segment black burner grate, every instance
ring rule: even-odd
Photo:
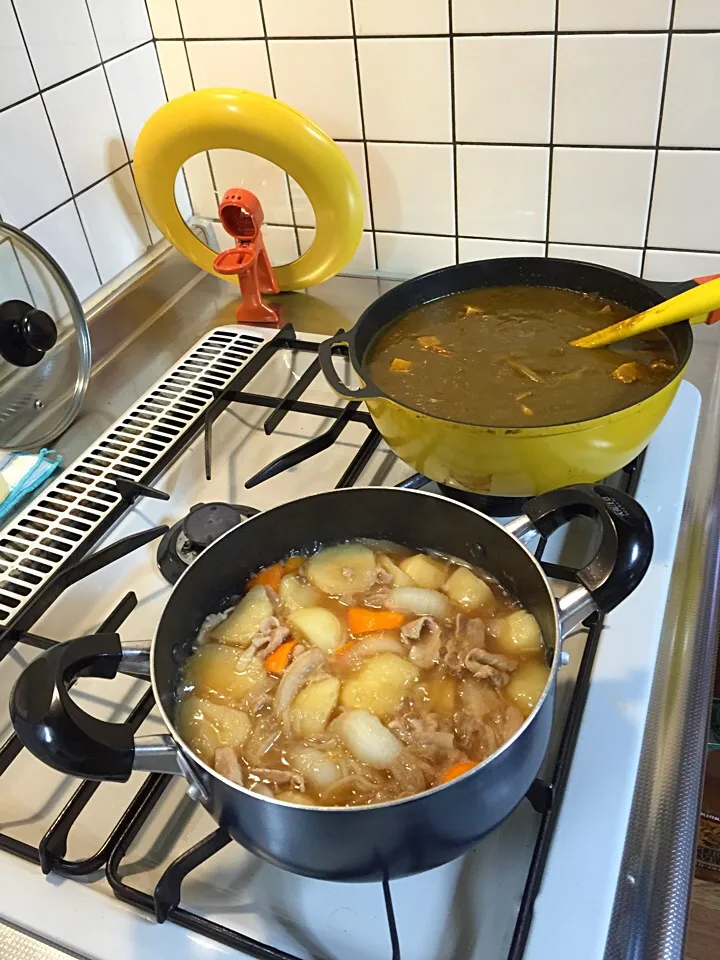
[[[290,324],[262,346],[224,390],[218,391],[206,414],[197,418],[157,464],[134,483],[118,477],[117,486],[124,499],[72,556],[72,564],[63,568],[0,635],[0,662],[18,643],[45,648],[56,642],[31,633],[32,627],[64,590],[93,572],[167,533],[167,527],[157,527],[121,540],[89,556],[85,556],[140,496],[167,498],[150,486],[184,451],[204,428],[206,475],[210,478],[212,455],[212,424],[232,402],[270,408],[264,427],[266,435],[275,431],[289,411],[334,420],[326,431],[271,462],[245,483],[250,488],[331,447],[351,420],[368,426],[368,435],[335,486],[342,487],[356,483],[382,439],[368,416],[355,401],[339,407],[303,401],[302,395],[321,371],[316,358],[286,395],[279,397],[252,393],[245,388],[279,350],[316,353],[317,343],[298,339]],[[232,841],[221,828],[179,856],[163,873],[152,896],[132,887],[122,875],[122,860],[173,778],[164,774],[149,774],[97,852],[76,862],[65,858],[71,829],[82,829],[82,813],[98,789],[109,790],[113,785],[87,781],[80,785],[37,847],[0,833],[0,849],[37,864],[46,872],[53,871],[68,876],[87,876],[103,868],[116,897],[154,915],[159,922],[168,920],[262,960],[298,960],[289,954],[223,926],[180,906],[183,879],[193,870]],[[532,921],[532,915],[580,727],[603,621],[596,615],[590,618],[588,635],[553,772],[548,782],[536,780],[526,797],[542,818],[507,960],[521,960]],[[389,954],[393,960],[400,960],[400,939],[395,920],[390,883],[386,878],[381,884],[389,928]],[[118,631],[138,601],[130,592],[107,617],[98,632]],[[12,764],[23,748],[19,740],[13,735],[0,747],[0,778],[11,775]],[[636,490],[643,458],[643,454],[611,481],[632,495]],[[136,704],[126,722],[137,729],[153,707],[152,693],[148,689]],[[551,578],[575,582],[574,569],[544,562],[545,571]],[[417,490],[431,482],[417,473],[399,485]],[[540,559],[545,546],[542,542],[536,554]]]

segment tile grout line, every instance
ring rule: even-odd
[[[96,63],[78,72],[46,86],[41,88],[34,69],[27,44],[22,34],[25,47],[38,88],[36,91],[20,99],[0,108],[0,114],[30,100],[37,96],[51,91],[67,83],[77,79],[99,68],[105,63],[111,63],[116,60],[143,47],[154,43],[153,39],[147,40],[110,57],[105,60],[101,59]]]
[[[11,5],[13,9],[30,67],[38,87],[38,94],[58,156],[68,187],[70,195],[56,209],[68,202],[72,203],[86,243],[99,285],[103,283],[95,256],[76,200],[76,196],[60,147],[38,79],[35,67],[15,5],[15,0],[11,0]],[[42,216],[48,216],[47,210]]]
[[[642,253],[642,247],[623,244],[611,244],[553,240],[550,245],[565,247],[583,247],[593,250],[616,250]],[[500,243],[524,244],[529,243],[544,247],[544,240],[527,240],[526,238],[489,236],[481,236],[466,234],[460,234],[461,239],[486,241]],[[652,246],[647,249],[653,252],[660,252],[696,254],[720,257],[720,249],[666,247],[660,246]],[[453,235],[445,234],[422,234],[396,229],[377,231],[381,234],[404,236],[430,237],[445,239],[453,239]],[[265,225],[269,227],[291,228],[292,224],[269,221]],[[313,228],[300,226],[300,230]],[[214,219],[206,217],[202,219],[210,220]],[[364,233],[371,233],[368,228]],[[48,212],[52,213],[57,207]]]
[[[182,43],[192,88],[195,92],[196,87],[190,58],[184,31],[184,26],[180,12],[178,0],[174,0],[174,2],[181,34],[181,41]],[[219,204],[218,191],[213,167],[210,156],[209,151],[204,151],[205,155],[211,182],[215,198],[216,208]]]
[[[332,35],[268,35],[268,40],[286,42],[352,39],[369,40],[393,40],[446,39],[451,36],[492,38],[497,37],[538,36],[548,36],[556,33],[562,36],[632,36],[663,35],[669,32],[671,27],[654,29],[621,30],[617,29],[571,30],[554,29],[529,31],[462,31],[416,34],[365,34],[361,35],[344,33]],[[255,36],[229,37],[186,37],[187,42],[238,42],[264,39],[264,34]],[[720,33],[720,27],[690,28],[674,31],[679,34],[700,35]]]
[[[550,96],[549,141],[547,180],[546,186],[547,190],[545,213],[545,257],[549,257],[550,239],[550,226],[554,153],[555,146],[554,141],[555,106],[557,83],[558,35],[559,9],[560,0],[555,0],[553,42],[552,72]]]
[[[144,0],[144,4],[148,21],[152,35],[152,41],[154,48],[157,61],[166,102],[169,102],[169,97],[164,75],[160,61],[158,47],[158,41],[155,35],[149,10],[148,0]],[[181,167],[181,172],[185,186],[187,195],[192,209],[192,201],[190,194],[189,186],[184,167]]]
[[[649,238],[655,188],[659,158],[661,134],[665,100],[668,80],[673,32],[672,26],[674,22],[676,0],[671,0],[670,21],[668,29],[664,68],[660,96],[653,162],[648,198],[647,211],[643,241],[640,271],[640,277],[644,276]]]
[[[359,60],[359,52],[354,5],[354,0],[350,0],[351,23],[353,34],[353,46],[355,62],[360,117],[367,189],[371,239],[375,269],[379,269],[377,238],[377,233],[375,227],[375,218],[369,159],[368,142],[366,135],[365,116]],[[363,227],[364,225],[364,208],[363,210]]]
[[[11,9],[16,21],[34,79],[37,85],[37,77],[24,34],[15,6],[14,0],[11,0]],[[33,306],[38,306],[35,302],[29,282],[19,255],[15,248],[15,244],[11,242],[11,248],[27,290],[29,299]],[[93,265],[97,275],[97,268],[93,260]],[[32,94],[34,96],[40,94]]]
[[[267,33],[263,0],[259,0],[259,8],[263,30],[265,47],[269,73],[272,95],[277,100],[276,88],[274,76],[272,60]],[[300,237],[289,175],[285,170],[285,177],[295,238],[297,256],[301,257]]]
[[[458,155],[456,131],[455,77],[453,21],[453,0],[448,0],[448,24],[450,33],[449,42],[449,66],[450,70],[449,87],[452,151],[454,222],[455,248],[455,264],[459,263],[459,210],[458,187]]]
[[[85,5],[88,15],[93,35],[100,59],[100,63],[113,109],[124,150],[127,158],[127,163],[130,167],[130,174],[147,235],[146,248],[145,253],[153,245],[146,213],[138,192],[128,146],[113,93],[103,56],[89,4],[89,0],[85,0]],[[108,176],[113,176],[117,170]],[[120,169],[125,168],[124,163]]]

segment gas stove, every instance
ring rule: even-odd
[[[640,499],[653,522],[656,553],[641,587],[604,621],[595,618],[565,644],[571,660],[560,672],[553,739],[539,778],[513,814],[463,858],[419,876],[383,884],[335,884],[294,876],[262,861],[232,842],[186,791],[186,782],[168,775],[135,773],[127,784],[81,783],[47,769],[18,745],[4,709],[0,725],[0,916],[18,928],[92,960],[228,957],[393,960],[602,958],[621,868],[700,406],[698,390],[684,382],[668,415],[644,454],[609,481]],[[0,534],[0,698],[6,704],[13,681],[39,648],[94,631],[117,630],[125,643],[150,639],[178,574],[218,532],[254,513],[299,496],[352,484],[404,485],[437,490],[387,450],[364,409],[335,397],[320,376],[315,351],[321,337],[232,325],[210,332]],[[147,681],[120,676],[112,681],[80,680],[73,693],[97,717],[127,722],[141,733],[164,732]],[[559,595],[569,589],[588,552],[588,528],[578,522],[537,549]]]

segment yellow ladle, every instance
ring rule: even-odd
[[[689,319],[692,324],[708,321],[707,315],[720,308],[720,278],[702,282],[697,286],[634,316],[572,341],[573,346],[585,348],[593,348],[607,345],[678,322]]]

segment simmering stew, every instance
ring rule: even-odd
[[[221,775],[258,793],[296,804],[331,806],[372,804],[410,796],[458,777],[499,749],[521,726],[541,696],[550,676],[538,621],[487,574],[464,563],[385,542],[358,541],[321,548],[309,557],[292,556],[260,571],[246,584],[242,600],[225,612],[206,619],[183,671],[177,714],[178,731],[186,743]]]
[[[544,287],[491,287],[450,296],[415,308],[395,321],[371,346],[367,362],[371,380],[391,397],[412,408],[437,417],[481,425],[510,427],[555,425],[598,417],[634,404],[656,392],[673,377],[678,362],[667,336],[659,330],[605,348],[583,349],[570,345],[570,341],[633,315],[637,311],[595,295]]]

